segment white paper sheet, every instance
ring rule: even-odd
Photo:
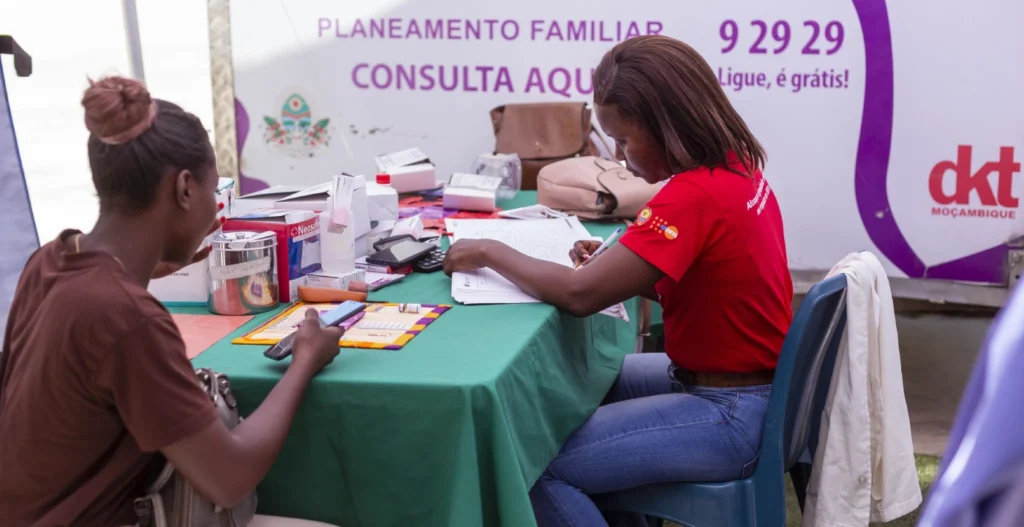
[[[583,239],[601,239],[590,235],[576,216],[565,218],[529,220],[458,219],[446,219],[446,227],[456,241],[463,239],[491,239],[499,241],[531,257],[569,267],[573,266],[569,253],[576,241]],[[452,277],[452,297],[462,304],[497,304],[532,303],[540,302],[491,269],[480,269],[469,272],[455,272]],[[620,303],[605,310],[600,313],[629,321],[625,306]]]

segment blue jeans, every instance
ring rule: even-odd
[[[715,388],[684,386],[670,375],[671,362],[663,352],[626,355],[621,372],[601,407],[572,434],[531,490],[530,497],[539,527],[572,526],[591,527],[608,525],[612,518],[603,516],[588,495],[607,493],[656,483],[682,481],[728,481],[750,477],[756,464],[763,420],[770,392],[769,385],[740,388]],[[615,525],[623,524],[628,516],[615,517]]]

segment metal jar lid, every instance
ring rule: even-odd
[[[254,231],[230,231],[215,234],[211,239],[211,243],[213,250],[220,251],[244,251],[271,248],[277,246],[277,237],[275,232],[271,231],[256,232]]]

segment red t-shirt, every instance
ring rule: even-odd
[[[781,214],[775,195],[759,171],[749,178],[722,168],[701,168],[674,176],[640,212],[635,223],[624,234],[619,242],[666,274],[655,286],[663,311],[667,354],[677,366],[696,372],[751,372],[774,369],[792,318],[793,287],[788,265]],[[743,173],[742,165],[732,167]]]

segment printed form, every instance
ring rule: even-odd
[[[594,239],[576,217],[534,220],[454,219],[446,219],[446,229],[454,234],[454,239],[492,239],[503,243],[529,256],[568,267],[573,266],[569,253],[576,241],[583,239]],[[469,272],[455,272],[452,277],[452,297],[462,304],[492,304],[535,303],[539,301],[526,293],[491,269],[481,269]],[[628,321],[628,316],[623,305],[619,304],[601,312]]]

